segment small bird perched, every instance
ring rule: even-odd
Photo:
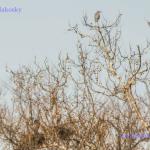
[[[97,11],[94,16],[94,17],[96,24],[99,20],[100,19],[100,15],[101,11]]]

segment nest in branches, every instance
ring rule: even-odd
[[[45,138],[44,134],[40,133],[35,133],[37,134],[33,133],[29,133],[25,135],[24,135],[21,139],[17,147],[13,149],[16,150],[32,150],[38,148],[40,148],[45,142]]]
[[[66,140],[71,139],[69,138],[75,134],[74,130],[70,129],[72,128],[62,127],[58,127],[57,132],[59,138],[63,140]]]

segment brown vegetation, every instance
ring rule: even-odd
[[[112,24],[101,17],[98,23],[90,23],[86,15],[83,19],[84,28],[82,33],[78,25],[72,26],[68,30],[75,32],[79,40],[77,41],[78,60],[73,60],[67,55],[65,58],[60,56],[58,66],[50,67],[46,59],[42,67],[35,60],[34,67],[29,67],[23,66],[19,69],[15,71],[10,70],[11,80],[13,84],[12,107],[1,106],[0,121],[0,137],[8,149],[21,150],[47,149],[48,150],[114,150],[140,150],[144,148],[143,143],[148,143],[149,138],[124,138],[120,136],[123,134],[131,134],[138,133],[145,134],[150,132],[149,123],[150,111],[149,83],[150,85],[149,70],[149,62],[147,57],[149,52],[149,43],[144,47],[139,45],[133,48],[131,46],[128,51],[121,50],[120,41],[121,32],[119,26],[121,15],[119,15]]]

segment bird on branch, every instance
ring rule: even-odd
[[[95,23],[99,23],[97,22],[101,19],[100,18],[101,11],[97,11],[94,16],[95,22]]]

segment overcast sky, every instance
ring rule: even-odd
[[[47,56],[50,62],[54,62],[57,58],[57,56],[60,51],[64,53],[67,52],[74,54],[75,50],[75,40],[74,35],[67,31],[69,23],[75,24],[76,23],[80,23],[83,15],[85,12],[92,18],[96,10],[100,10],[103,12],[103,16],[108,19],[112,20],[120,13],[124,14],[123,15],[121,23],[122,29],[122,40],[125,46],[129,44],[127,43],[142,44],[145,40],[150,38],[150,28],[146,25],[146,20],[150,20],[150,0],[144,0],[140,1],[134,0],[92,0],[94,1],[88,0],[31,0],[0,0],[0,7],[14,7],[21,8],[21,13],[4,13],[0,12],[0,68],[1,72],[0,75],[0,79],[6,80],[5,65],[7,65],[12,68],[16,68],[20,65],[27,64],[31,64],[36,56],[39,61],[43,61]]]
[[[55,62],[60,51],[63,53],[68,52],[71,54],[75,54],[75,37],[69,32],[67,32],[69,22],[73,24],[80,23],[82,18],[83,14],[86,13],[92,18],[94,14],[97,10],[101,10],[105,18],[112,20],[120,13],[124,14],[121,21],[122,33],[122,38],[123,48],[128,47],[128,43],[135,44],[140,44],[140,45],[148,39],[150,39],[150,29],[146,23],[146,20],[150,20],[150,0],[0,0],[0,7],[14,7],[21,8],[21,13],[4,13],[0,12],[0,80],[3,80],[7,82],[7,79],[5,71],[5,66],[7,65],[12,68],[18,67],[19,65],[30,64],[33,62],[35,55],[37,58],[37,60],[41,61],[45,59],[46,56],[49,60],[49,62]]]

